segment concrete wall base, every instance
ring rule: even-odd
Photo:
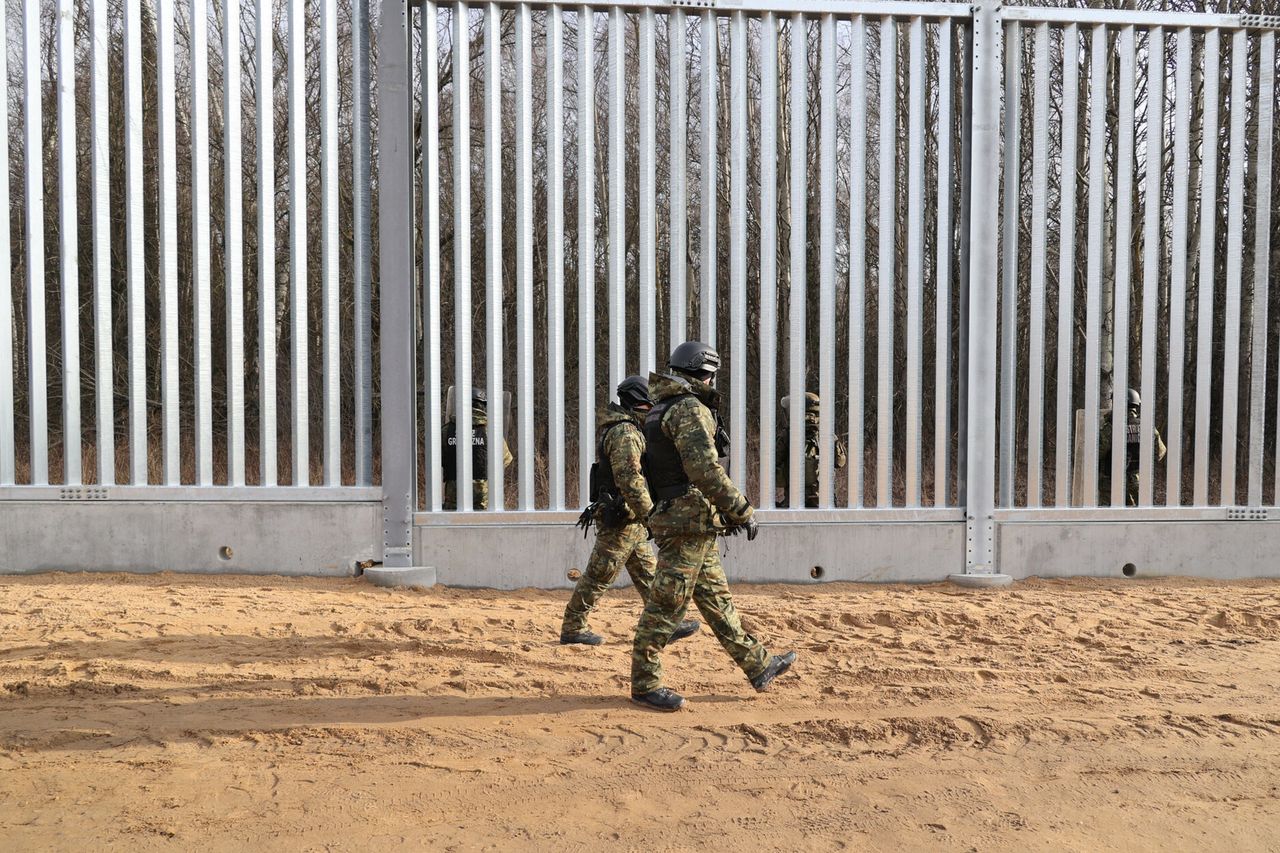
[[[1182,575],[1221,579],[1280,577],[1280,521],[1146,521],[1005,522],[997,525],[996,534],[1000,568],[1016,578],[1085,576],[1122,578]]]
[[[773,522],[767,523],[754,543],[741,536],[722,541],[722,556],[730,581],[805,583],[820,581],[935,582],[962,568],[966,532],[961,522]],[[452,586],[499,588],[572,588],[574,575],[584,570],[592,548],[593,535],[585,539],[569,520],[532,520],[500,527],[484,522],[470,523],[456,516],[445,523],[416,525],[414,533],[414,564],[436,566],[439,583]],[[618,585],[630,583],[624,571]]]
[[[376,501],[290,503],[267,501],[8,501],[4,505],[0,531],[0,573],[30,573],[52,571],[94,571],[228,573],[325,576],[352,576],[357,562],[381,559],[382,506]]]

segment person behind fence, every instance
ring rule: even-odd
[[[646,443],[641,428],[645,416],[652,407],[647,381],[641,376],[630,376],[617,387],[617,403],[609,402],[597,417],[597,459],[590,471],[590,503],[577,522],[585,531],[594,524],[597,533],[590,559],[565,609],[559,643],[598,646],[605,638],[589,629],[589,614],[625,566],[643,603],[647,601],[654,576],[655,559],[648,543],[649,533],[645,524],[653,505],[641,465]],[[701,625],[697,620],[683,620],[672,635],[672,642],[695,633]]]
[[[720,643],[758,691],[764,691],[776,677],[788,670],[797,658],[795,652],[771,656],[761,641],[745,630],[736,611],[719,556],[717,535],[745,532],[748,541],[754,541],[760,529],[752,506],[718,463],[725,446],[717,447],[718,417],[719,393],[711,386],[721,361],[717,352],[704,342],[682,342],[670,355],[667,373],[651,375],[649,385],[655,404],[645,419],[646,473],[655,505],[648,522],[658,546],[658,564],[650,595],[635,631],[632,658],[631,698],[640,705],[663,711],[677,711],[685,704],[682,695],[662,685],[661,654],[693,601]]]
[[[487,510],[489,505],[488,458],[488,437],[487,396],[482,388],[472,388],[472,436],[473,510]],[[457,488],[456,419],[451,417],[444,429],[444,446],[442,456],[443,477],[444,481],[443,510],[457,510]],[[505,440],[502,441],[504,469],[512,464],[513,459]]]
[[[1137,506],[1139,502],[1140,468],[1141,462],[1141,397],[1135,389],[1127,389],[1126,437],[1125,442],[1125,502],[1127,506]],[[1109,502],[1111,496],[1112,450],[1112,410],[1104,410],[1100,417],[1099,474],[1099,500]],[[1167,449],[1158,430],[1153,427],[1153,449],[1156,462],[1164,461]]]
[[[812,392],[807,392],[805,396],[803,456],[804,460],[804,491],[806,508],[816,508],[819,502],[818,487],[820,397]],[[777,433],[775,460],[775,481],[784,491],[778,506],[784,508],[790,505],[789,482],[790,460],[790,439],[789,424],[785,419]],[[847,463],[847,455],[844,443],[836,436],[834,444],[835,468],[844,468]],[[788,399],[784,400],[784,410],[789,403]]]

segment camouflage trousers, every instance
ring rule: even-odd
[[[488,479],[482,480],[473,480],[473,495],[472,510],[487,510],[489,502],[489,484]],[[457,488],[456,481],[444,481],[442,508],[451,511],[457,509]]]
[[[1140,477],[1138,473],[1127,474],[1125,480],[1125,506],[1139,506],[1139,489]],[[1111,477],[1100,475],[1098,480],[1099,488],[1099,505],[1106,506],[1111,504]]]
[[[757,638],[745,631],[734,607],[719,555],[717,537],[713,533],[658,538],[658,567],[649,598],[636,629],[632,658],[632,693],[637,694],[653,691],[662,685],[661,654],[674,630],[684,618],[691,598],[724,649],[750,679],[762,673],[768,662],[767,649]]]
[[[596,539],[586,570],[578,580],[571,598],[566,607],[561,630],[563,635],[587,631],[590,613],[611,585],[615,582],[624,566],[643,602],[647,601],[654,576],[655,560],[647,541],[648,532],[643,524],[632,523],[617,527],[597,527]]]

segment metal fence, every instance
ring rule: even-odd
[[[0,48],[10,67],[0,77],[8,110],[0,119],[0,146],[9,156],[0,176],[0,238],[10,259],[0,278],[0,487],[32,487],[7,494],[27,499],[41,486],[127,486],[136,498],[147,486],[176,487],[369,486],[373,481],[370,321],[370,212],[368,14],[365,1],[322,3],[318,18],[296,0],[280,16],[271,2],[57,0],[21,4],[21,17],[3,13]],[[287,125],[278,150],[276,122]]]
[[[1068,573],[1193,566],[1207,555],[1265,574],[1280,525],[1234,526],[1280,518],[1277,322],[1276,65],[1274,17],[878,0],[546,3],[262,0],[60,0],[7,6],[0,31],[4,52],[0,234],[11,259],[0,280],[0,495],[13,522],[0,530],[0,553],[62,552],[64,523],[90,545],[56,561],[10,557],[22,569],[96,566],[95,541],[114,542],[110,566],[270,569],[303,555],[337,572],[380,552],[388,566],[441,565],[450,583],[559,583],[584,546],[570,532],[594,456],[596,413],[625,374],[660,369],[668,349],[688,337],[721,349],[731,471],[771,523],[769,542],[734,563],[745,578],[933,579],[954,570]],[[490,445],[511,444],[512,467],[495,451],[481,473],[458,441],[458,480],[488,479],[490,511],[478,513],[464,484],[457,512],[442,509],[446,421],[471,433],[471,388],[485,389]],[[806,450],[799,398],[819,393],[818,507],[801,510]],[[1140,391],[1138,507],[1125,507],[1129,427],[1121,416],[1128,387]],[[155,530],[145,555],[114,534],[121,523]]]

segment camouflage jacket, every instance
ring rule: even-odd
[[[650,518],[650,527],[656,536],[712,532],[750,517],[753,508],[720,465],[715,445],[715,420],[712,409],[718,404],[719,394],[713,388],[669,374],[652,373],[649,379],[650,394],[655,404],[674,397],[679,397],[665,413],[661,422],[662,431],[674,442],[685,472],[693,488],[681,497],[659,502]]]
[[[816,485],[817,477],[817,460],[819,456],[819,417],[815,414],[806,413],[804,417],[805,436],[803,446],[803,455],[806,460],[806,482],[811,478]],[[790,465],[790,437],[788,424],[783,422],[777,433],[775,453],[775,470],[779,485],[785,485],[782,481],[788,476]],[[837,469],[843,468],[847,463],[847,452],[845,444],[839,436],[835,436],[834,445],[834,462]]]
[[[644,437],[635,416],[616,403],[610,402],[597,413],[597,439],[603,454],[600,463],[609,465],[616,485],[633,519],[642,521],[648,517],[653,507],[641,462],[645,447]]]

